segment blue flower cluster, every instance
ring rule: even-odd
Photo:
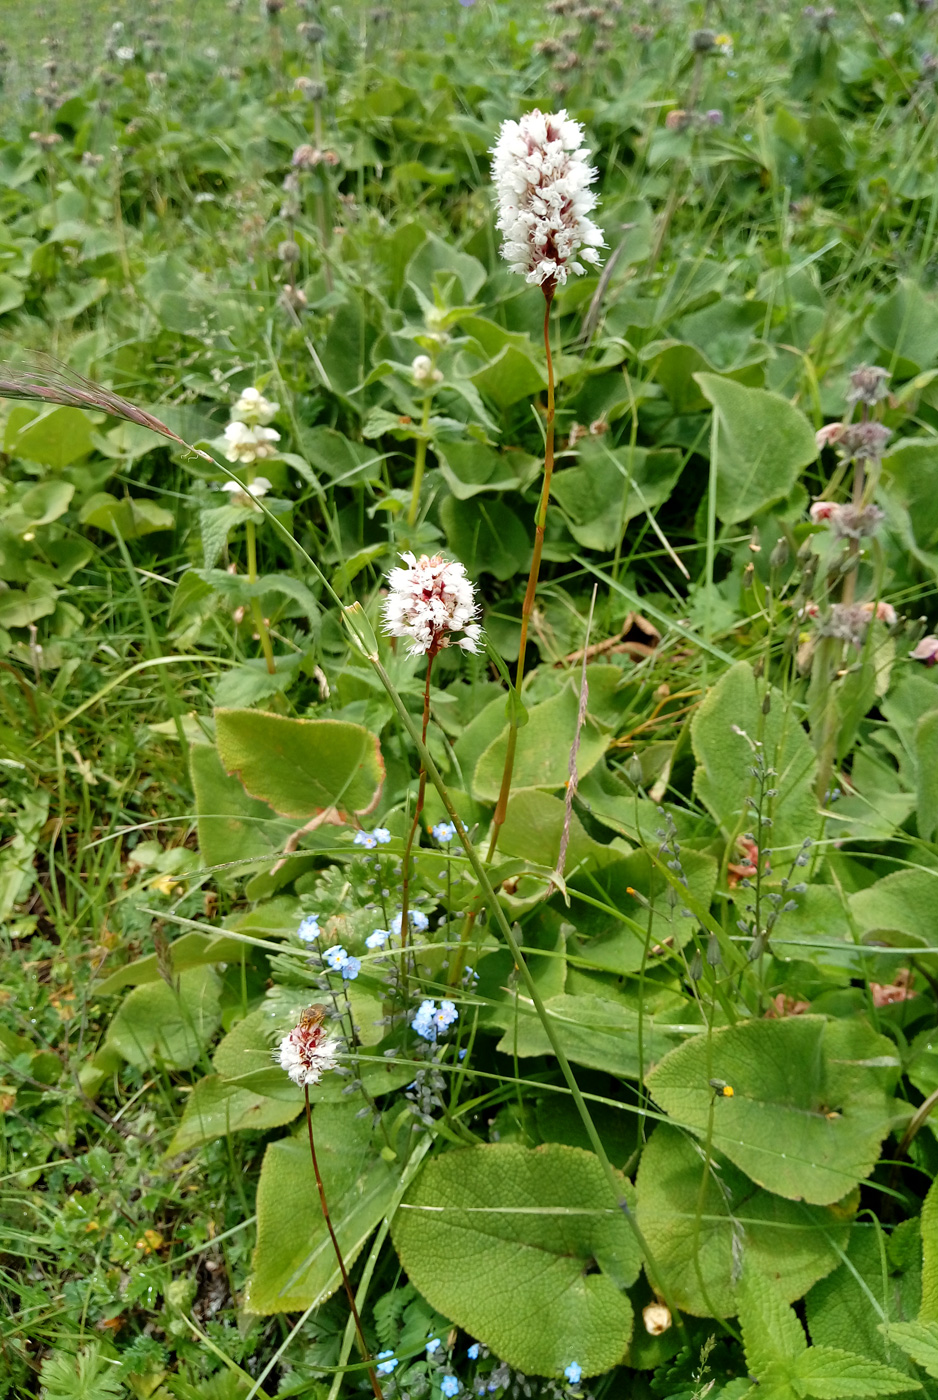
[[[323,958],[324,962],[329,966],[331,970],[340,972],[344,980],[354,980],[358,975],[361,968],[361,961],[357,958],[350,956],[341,945],[336,945],[324,951]]]
[[[392,835],[388,829],[379,827],[371,831],[360,830],[355,833],[354,844],[369,849],[373,849],[379,845],[389,844]]]
[[[320,936],[321,930],[319,926],[317,916],[313,914],[305,917],[301,922],[297,930],[297,937],[303,942],[309,943],[314,941]]]
[[[442,1000],[438,1010],[434,1000],[428,999],[422,1002],[412,1020],[412,1026],[416,1033],[429,1042],[435,1042],[441,1032],[445,1032],[458,1018],[459,1013],[454,1003],[450,1000]]]
[[[419,910],[412,910],[409,914],[409,924],[411,929],[416,932],[425,932],[429,927],[429,918]],[[400,936],[402,928],[402,913],[398,913],[391,921],[390,928],[391,933]]]

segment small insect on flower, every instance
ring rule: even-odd
[[[599,201],[588,187],[597,179],[597,171],[589,165],[581,124],[567,118],[566,110],[547,115],[536,109],[517,120],[505,120],[493,151],[492,173],[498,201],[498,227],[505,236],[501,252],[513,271],[524,275],[527,282],[541,286],[547,295],[566,282],[569,270],[580,275],[586,271],[582,263],[599,264],[599,248],[606,246],[602,232],[589,216]]]
[[[324,1073],[335,1069],[338,1041],[326,1031],[323,1023],[326,1012],[325,1006],[318,1004],[307,1008],[301,1013],[298,1024],[283,1039],[275,1055],[281,1066],[293,1081],[302,1088],[318,1084]]]

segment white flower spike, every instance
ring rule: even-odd
[[[568,270],[581,275],[586,270],[582,263],[599,264],[599,248],[605,246],[602,232],[589,216],[598,199],[588,188],[595,180],[598,172],[588,164],[588,153],[583,147],[583,131],[580,124],[567,118],[566,110],[547,115],[535,109],[517,121],[504,121],[493,153],[492,172],[498,198],[498,228],[505,234],[501,252],[514,271],[524,274],[529,283],[540,285],[548,296],[567,280]]]
[[[389,592],[384,604],[383,630],[390,636],[410,639],[409,655],[414,656],[428,654],[432,656],[445,647],[454,645],[473,653],[478,652],[482,629],[476,620],[478,613],[473,584],[467,579],[463,564],[425,555],[418,560],[410,551],[400,555],[407,567],[393,569],[388,573]],[[459,631],[466,635],[454,642],[451,635]]]
[[[298,1023],[281,1042],[276,1057],[284,1070],[300,1088],[319,1084],[323,1074],[336,1068],[337,1039],[329,1034],[323,1026],[324,1006],[312,1006],[302,1013]]]

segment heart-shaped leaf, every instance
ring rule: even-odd
[[[597,1158],[579,1149],[552,1143],[533,1150],[514,1144],[488,1144],[448,1153],[427,1164],[405,1196],[392,1224],[392,1237],[411,1280],[427,1300],[514,1367],[529,1374],[558,1376],[575,1361],[587,1375],[605,1371],[622,1359],[631,1334],[632,1310],[622,1290],[636,1280],[640,1263],[636,1243]]]
[[[704,1137],[760,1185],[790,1199],[825,1204],[836,1202],[872,1171],[885,1135],[908,1114],[891,1095],[899,1067],[894,1045],[861,1020],[828,1021],[818,1015],[741,1023],[697,1036],[672,1051],[649,1076],[648,1085],[655,1099],[675,1121]],[[715,1096],[710,1080],[722,1080],[733,1088],[732,1097]]]

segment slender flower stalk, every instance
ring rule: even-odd
[[[421,740],[425,744],[430,714],[430,686],[433,661],[440,650],[452,645],[473,653],[478,652],[481,633],[473,585],[466,577],[464,565],[444,560],[441,556],[416,558],[411,552],[401,555],[407,567],[392,569],[388,576],[390,587],[384,606],[384,631],[392,636],[409,639],[411,656],[427,655]],[[410,921],[409,898],[410,857],[424,804],[427,776],[425,767],[421,765],[417,802],[403,857],[401,934],[402,978],[406,980],[406,947]],[[453,635],[459,632],[465,633],[459,641],[453,641]]]
[[[347,1269],[331,1219],[315,1147],[309,1087],[319,1083],[323,1074],[336,1067],[337,1040],[326,1031],[323,1022],[326,1008],[317,1004],[308,1008],[301,1014],[298,1024],[281,1042],[277,1056],[282,1067],[294,1082],[303,1088],[310,1154],[324,1221],[331,1240],[351,1312],[362,1357],[368,1363],[368,1374],[376,1400],[383,1400],[383,1395],[363,1332],[361,1321]]]
[[[253,386],[242,391],[231,411],[231,420],[225,428],[226,454],[227,461],[244,463],[246,469],[248,497],[256,498],[265,492],[259,490],[262,481],[266,492],[270,484],[264,477],[254,481],[255,462],[275,456],[280,434],[268,425],[278,410],[279,404],[269,401]],[[271,642],[260,599],[252,596],[250,602],[252,616],[260,641],[268,673],[274,675],[276,668]],[[256,528],[252,518],[246,523],[246,540],[249,584],[257,582]]]
[[[589,216],[598,200],[589,189],[598,172],[588,165],[581,125],[568,119],[565,111],[547,115],[535,110],[518,121],[505,121],[494,149],[492,170],[499,204],[498,226],[505,235],[502,251],[512,270],[523,274],[528,283],[540,286],[545,298],[543,333],[547,370],[547,411],[545,427],[545,469],[536,520],[534,550],[523,604],[515,689],[519,698],[523,681],[527,638],[540,570],[554,460],[554,373],[550,342],[550,312],[556,288],[566,282],[569,271],[582,275],[585,263],[597,265],[604,242],[601,231]],[[488,860],[493,858],[507,811],[517,744],[518,710],[512,705],[503,775],[492,823]]]

